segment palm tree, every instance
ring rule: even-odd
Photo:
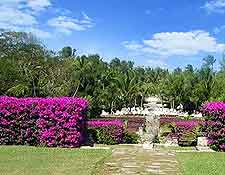
[[[72,79],[76,85],[76,87],[72,96],[75,97],[80,87],[86,88],[85,85],[85,84],[87,81],[87,80],[86,76],[89,71],[89,70],[91,67],[91,63],[87,60],[86,56],[80,56],[82,57],[77,57],[75,61],[74,62],[73,66],[74,68],[72,74]]]
[[[138,94],[141,96],[141,102],[140,105],[142,109],[143,106],[144,98],[148,95],[153,93],[153,88],[154,88],[152,83],[148,83],[142,82],[144,83],[140,83],[138,90]]]
[[[136,94],[137,92],[137,88],[139,84],[137,80],[136,74],[132,71],[128,71],[126,74],[122,74],[118,77],[115,78],[114,81],[118,90],[119,94],[118,94],[120,98],[124,101],[126,107],[130,106],[132,102],[132,100]]]

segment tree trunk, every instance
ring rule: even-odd
[[[78,91],[80,84],[81,83],[79,83],[73,95],[73,97],[75,97]]]
[[[33,93],[33,97],[36,97],[36,88],[35,83],[33,78],[32,80],[32,85]]]
[[[144,97],[145,96],[141,95],[141,108],[143,108],[143,105]]]
[[[172,104],[173,102],[173,112],[175,108],[175,103],[173,99]]]
[[[113,100],[110,105],[110,114],[112,114],[113,110]]]

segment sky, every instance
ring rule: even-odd
[[[98,53],[106,62],[116,57],[127,60],[132,60],[138,66],[162,67],[172,69],[178,67],[184,67],[188,64],[192,64],[196,67],[200,66],[203,58],[210,54],[214,56],[218,60],[217,65],[225,49],[225,0],[153,0],[70,0],[0,0],[0,28],[16,31],[22,31],[31,32],[39,38],[47,47],[56,51],[60,50],[63,46],[70,46],[77,49],[79,54],[93,54]]]

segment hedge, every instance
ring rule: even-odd
[[[94,119],[97,120],[110,121],[119,120],[124,122],[126,129],[126,131],[130,133],[134,133],[138,132],[140,127],[143,127],[141,128],[145,129],[145,124],[146,120],[145,117],[141,116],[125,115],[123,116],[114,116],[98,118]]]
[[[95,143],[112,145],[122,143],[123,139],[124,131],[124,123],[120,120],[110,120],[112,121],[106,120],[91,120],[93,121],[88,121],[88,130],[89,136],[90,134],[92,138]]]
[[[14,144],[21,145],[27,145],[55,147],[79,147],[83,139],[83,133],[86,117],[86,111],[88,106],[88,102],[86,100],[78,98],[61,97],[59,98],[24,98],[4,97],[0,97],[0,144],[5,144],[10,145]]]

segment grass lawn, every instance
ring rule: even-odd
[[[181,165],[181,171],[182,171],[184,175],[224,175],[225,173],[225,153],[177,153],[177,158],[179,162]]]
[[[85,175],[94,174],[95,170],[96,172],[98,167],[99,169],[105,158],[111,155],[111,150],[100,150],[74,149],[52,148],[33,147],[23,146],[0,146],[0,174],[3,175]]]

